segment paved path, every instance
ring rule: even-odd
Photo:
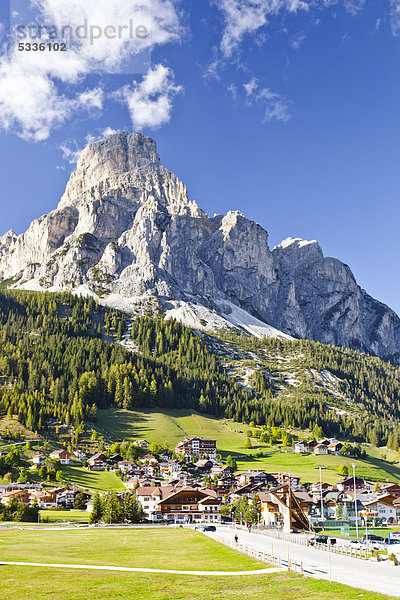
[[[269,568],[246,571],[197,571],[175,570],[159,569],[107,566],[70,564],[22,562],[0,561],[0,566],[2,565],[55,568],[89,570],[131,572],[156,573],[188,575],[209,576],[232,576],[255,575],[265,575],[284,571],[287,569],[281,568]]]
[[[267,535],[256,532],[250,533],[225,526],[217,528],[217,532],[213,534],[206,534],[212,537],[223,537],[231,544],[236,533],[239,542],[255,549],[281,557],[281,565],[287,565],[288,557],[293,561],[302,562],[305,575],[321,579],[327,579],[354,587],[390,595],[400,597],[400,567],[392,567],[385,563],[377,563],[349,557],[288,542],[279,540]]]

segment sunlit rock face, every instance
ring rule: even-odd
[[[17,287],[45,290],[86,290],[101,297],[105,303],[110,295],[128,299],[157,297],[158,307],[166,310],[176,303],[205,307],[214,313],[229,315],[234,304],[262,322],[290,335],[368,351],[396,361],[400,361],[400,320],[392,310],[372,298],[358,286],[348,266],[333,258],[326,258],[317,242],[289,238],[270,251],[268,244],[268,233],[259,225],[237,212],[211,218],[194,202],[189,200],[186,187],[173,173],[161,165],[155,142],[142,134],[119,132],[87,147],[82,153],[57,209],[33,222],[25,233],[17,235],[11,230],[0,238],[0,278]]]

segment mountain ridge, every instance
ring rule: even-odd
[[[189,197],[184,183],[173,173],[161,165],[155,142],[142,134],[118,132],[84,149],[56,210],[33,221],[25,233],[17,235],[11,230],[0,238],[0,280],[16,288],[55,291],[65,290],[97,296],[104,303],[135,312],[149,306],[185,321],[184,314],[197,329],[240,327],[259,337],[268,336],[304,338],[372,353],[395,362],[400,362],[400,319],[390,308],[374,299],[358,286],[350,268],[335,258],[325,257],[317,241],[288,238],[270,250],[267,231],[236,210],[211,218]]]

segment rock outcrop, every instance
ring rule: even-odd
[[[134,309],[139,304],[153,298],[161,309],[177,316],[201,314],[197,326],[208,328],[230,320],[237,325],[241,318],[252,325],[254,330],[273,335],[283,334],[351,347],[400,362],[400,320],[392,310],[372,298],[358,286],[348,266],[333,258],[326,258],[317,242],[289,238],[271,251],[268,245],[268,234],[263,228],[237,212],[211,218],[194,202],[189,200],[185,185],[170,171],[161,165],[154,141],[144,135],[119,132],[99,142],[89,145],[82,153],[56,210],[34,221],[26,232],[17,236],[12,230],[0,238],[0,278],[19,288],[46,290],[74,290],[98,295],[104,303],[115,303],[119,300],[125,309]]]

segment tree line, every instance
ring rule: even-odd
[[[131,353],[120,344],[110,343],[127,335],[128,316],[119,311],[102,307],[91,298],[77,297],[68,293],[53,294],[11,290],[0,293],[0,412],[17,415],[20,422],[33,431],[46,431],[50,417],[74,426],[78,435],[85,421],[95,421],[98,408],[115,406],[129,410],[157,406],[163,408],[191,408],[208,414],[267,427],[313,429],[317,426],[324,435],[339,435],[359,441],[369,441],[377,445],[385,443],[397,450],[399,442],[400,405],[400,368],[375,357],[361,354],[356,351],[302,340],[256,339],[250,336],[234,336],[238,346],[271,354],[291,355],[301,374],[301,382],[289,396],[277,395],[271,383],[260,370],[250,380],[253,390],[245,389],[229,377],[218,356],[207,346],[207,336],[197,334],[177,321],[159,316],[142,316],[133,321],[129,335],[137,351]],[[305,374],[307,367],[320,371],[327,369],[340,378],[343,394],[350,399],[349,411],[336,411],[332,405],[332,397],[311,383]]]

